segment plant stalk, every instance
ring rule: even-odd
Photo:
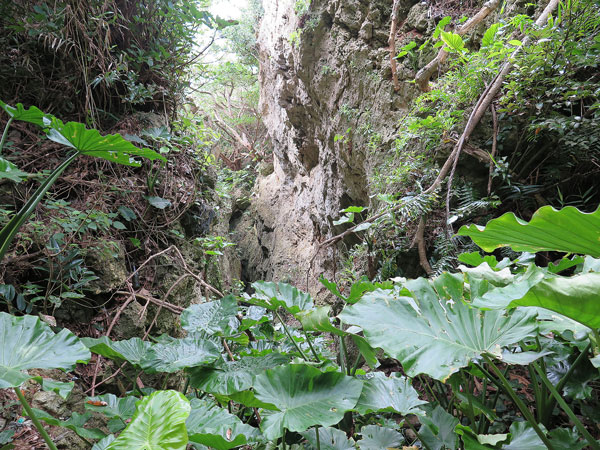
[[[418,439],[422,446],[427,450],[431,450],[431,449],[423,440],[419,433],[411,422],[407,419],[406,422],[411,430],[415,433],[415,435]]]
[[[305,335],[307,342],[311,351],[311,352],[315,358],[316,363],[320,362],[320,361],[319,357],[314,348],[310,338],[308,334],[305,330],[303,330],[303,334]]]
[[[19,211],[5,226],[0,232],[0,261],[2,260],[12,241],[21,227],[33,212],[46,193],[62,173],[75,159],[79,154],[79,152],[75,152],[59,165],[51,174],[38,188],[33,195]]]
[[[320,430],[320,428],[317,424],[316,429],[316,442],[317,450],[321,450],[320,441],[320,434],[319,436]]]
[[[584,350],[580,353],[571,366],[565,374],[559,381],[555,387],[555,390],[560,393],[567,382],[575,370],[579,365],[586,357],[591,347],[591,343],[588,343]],[[552,410],[556,404],[556,399],[551,395],[547,399],[544,404],[543,420],[544,426],[550,419]],[[543,372],[546,373],[545,367],[542,367]]]
[[[483,355],[484,360],[488,363],[489,366],[498,378],[498,380],[506,392],[511,398],[526,419],[534,429],[534,430],[549,450],[553,450],[555,449],[539,426],[535,418],[531,412],[516,393],[514,391],[500,369],[495,365],[487,355]]]
[[[9,128],[13,120],[13,117],[10,117],[7,122],[4,130],[3,133],[2,137],[0,141],[0,155],[1,153],[3,148],[7,137],[8,131]]]
[[[348,360],[348,356],[344,338],[343,336],[339,336],[340,342],[340,361],[342,372],[342,373],[346,373],[348,376],[350,368],[347,365]]]
[[[20,402],[37,429],[48,446],[50,450],[58,450],[56,446],[45,429],[41,424],[21,391],[19,387],[15,387],[14,390]]]
[[[278,319],[282,325],[286,334],[302,357],[306,362],[309,362],[309,360],[293,338],[286,325],[284,321],[277,310],[274,311]]]
[[[589,443],[591,448],[595,450],[600,450],[600,445],[593,437],[583,425],[556,389],[548,379],[547,377],[540,367],[534,362],[532,364],[540,378],[555,399],[573,423],[578,430],[585,438]]]

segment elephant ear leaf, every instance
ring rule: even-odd
[[[275,439],[281,436],[284,428],[301,433],[313,425],[330,426],[336,424],[343,418],[345,412],[354,408],[362,391],[363,384],[360,380],[350,377],[338,372],[330,372],[322,373],[318,369],[305,365],[298,365],[290,364],[265,371],[256,377],[254,385],[256,396],[261,401],[277,405],[278,411],[263,411],[263,420],[260,425],[263,433],[267,439]]]
[[[4,158],[0,157],[0,179],[4,178],[9,179],[17,183],[21,182],[25,178],[29,175],[25,172],[19,170],[17,166]]]
[[[0,108],[4,110],[12,119],[32,123],[44,128],[48,126],[50,115],[46,114],[36,107],[32,106],[26,110],[23,105],[24,104],[18,103],[14,108],[0,100]]]
[[[138,402],[136,411],[131,422],[115,441],[108,446],[106,450],[185,450],[188,442],[188,437],[185,424],[191,409],[189,401],[180,393],[175,391],[157,391]]]
[[[191,404],[192,410],[189,418],[187,419],[186,426],[192,442],[208,446],[218,450],[227,450],[241,446],[251,442],[255,442],[260,438],[260,434],[258,430],[241,422],[236,416],[229,413],[215,404],[211,404],[203,400],[196,399],[192,399]]]
[[[247,296],[243,301],[275,311],[280,307],[285,309],[292,314],[296,314],[300,312],[312,309],[314,305],[313,301],[309,294],[301,291],[289,284],[281,282],[269,282],[259,281],[251,284],[255,290],[255,294],[251,296]]]
[[[90,351],[69,331],[65,329],[56,334],[52,331],[48,325],[40,321],[37,317],[28,315],[20,317],[16,317],[6,313],[0,313],[0,389],[17,387],[32,377],[22,372],[28,369],[53,369],[72,370],[77,363],[87,363],[91,356]]]
[[[345,323],[361,327],[366,340],[372,347],[381,348],[392,357],[400,360],[407,375],[412,377],[422,373],[443,381],[483,353],[499,357],[503,347],[513,344],[536,333],[535,312],[514,311],[511,315],[501,311],[481,311],[471,307],[458,298],[461,292],[457,275],[444,274],[430,281],[422,278],[406,282],[401,292],[379,290],[365,296],[354,305],[347,305],[338,317]]]
[[[489,221],[485,227],[476,225],[462,226],[457,235],[468,236],[480,247],[485,251],[490,252],[500,247],[510,247],[514,250],[533,253],[541,251],[554,251],[586,254],[597,258],[600,257],[600,207],[594,213],[584,213],[573,207],[566,207],[558,211],[550,206],[544,206],[536,211],[529,222],[524,221],[518,218],[512,213],[507,213],[496,219]]]
[[[137,167],[141,165],[134,157],[142,157],[152,160],[159,159],[166,162],[166,159],[161,155],[148,148],[138,148],[119,134],[110,134],[103,136],[95,129],[87,129],[84,124],[76,122],[69,122],[65,124],[61,121],[57,119],[53,119],[47,137],[51,140],[76,150],[80,153],[105,159],[114,162],[125,165]]]

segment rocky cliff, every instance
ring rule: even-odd
[[[316,280],[321,273],[331,276],[341,252],[328,248],[317,253],[319,242],[344,230],[333,224],[341,209],[354,205],[369,206],[368,174],[376,161],[376,155],[389,148],[395,137],[398,119],[417,92],[413,84],[401,83],[401,89],[396,92],[391,81],[388,45],[392,0],[314,0],[308,9],[293,0],[265,1],[265,12],[259,35],[260,56],[261,112],[273,142],[274,160],[272,172],[258,178],[252,208],[256,220],[255,229],[257,242],[242,242],[241,250],[247,260],[253,259],[252,267],[254,277],[290,282],[315,293],[320,285]],[[413,33],[424,33],[433,23],[427,9],[406,0],[400,5],[400,17],[405,29]],[[400,67],[400,79],[413,79],[414,72]],[[308,266],[316,253],[313,265],[306,287]],[[256,246],[261,248],[260,255],[256,256]]]

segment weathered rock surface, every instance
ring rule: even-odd
[[[257,214],[256,227],[263,260],[269,258],[263,270],[265,278],[289,282],[306,289],[306,275],[311,261],[317,252],[319,242],[344,230],[343,226],[333,226],[340,210],[351,205],[369,206],[368,174],[383,150],[389,149],[395,137],[398,119],[417,92],[413,84],[401,83],[401,89],[396,93],[391,82],[389,56],[387,46],[392,0],[375,0],[367,2],[355,0],[313,0],[307,17],[296,17],[293,0],[265,2],[265,12],[259,36],[261,67],[261,111],[274,145],[274,172],[258,178],[252,207]],[[316,280],[321,272],[329,276],[334,269],[334,252],[331,248],[317,253],[309,276],[308,289],[315,294],[320,285]],[[401,20],[405,19],[415,1],[405,0],[401,6]],[[415,74],[400,66],[400,78],[411,78]],[[415,21],[422,27],[421,13],[415,11]]]

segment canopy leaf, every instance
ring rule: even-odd
[[[366,425],[361,429],[360,434],[362,435],[362,439],[358,441],[359,449],[364,450],[399,449],[404,441],[402,434],[395,430],[388,428],[375,425]]]
[[[36,125],[43,128],[48,126],[51,116],[42,112],[39,108],[32,106],[26,109],[24,108],[23,104],[19,103],[14,107],[7,104],[0,100],[0,108],[4,110],[13,120],[25,121]],[[45,122],[43,119],[47,118]]]
[[[136,404],[139,399],[133,396],[127,396],[123,398],[119,398],[112,394],[106,394],[93,397],[88,397],[85,406],[86,409],[95,412],[99,412],[110,418],[116,417],[125,420],[130,418],[134,415],[136,408]]]
[[[93,352],[110,359],[122,360],[127,361],[136,366],[139,367],[141,363],[152,344],[137,337],[126,340],[118,341],[114,341],[105,336],[98,338],[82,338],[82,342]]]
[[[329,427],[318,427],[319,438],[319,442],[321,450],[356,450],[356,446],[353,439],[348,439],[345,432],[335,428]],[[308,442],[313,448],[317,448],[317,428],[312,428],[304,432],[300,433]]]
[[[428,403],[419,399],[416,390],[411,386],[410,381],[405,377],[387,377],[381,372],[375,372],[372,377],[366,380],[360,397],[356,406],[356,410],[363,415],[372,412],[395,412],[402,415],[414,414],[421,415],[423,412],[418,409],[419,405]]]

